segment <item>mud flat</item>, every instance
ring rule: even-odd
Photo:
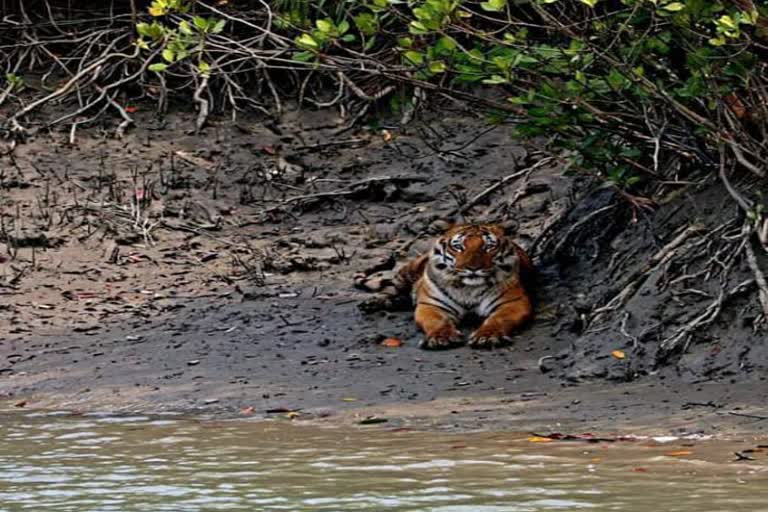
[[[515,143],[510,125],[489,129],[483,119],[444,110],[406,128],[383,125],[343,132],[333,112],[287,114],[280,125],[245,118],[215,121],[200,135],[190,135],[194,116],[178,113],[161,122],[137,113],[137,128],[118,141],[96,130],[80,131],[74,147],[63,133],[39,134],[0,159],[0,392],[8,408],[81,411],[210,413],[222,416],[280,416],[299,421],[354,423],[370,420],[435,429],[741,434],[766,430],[765,338],[755,326],[755,301],[734,292],[715,320],[684,335],[685,351],[664,352],[664,344],[699,315],[716,293],[700,283],[697,303],[683,302],[670,282],[671,262],[654,259],[692,226],[691,233],[673,250],[716,230],[732,213],[714,184],[681,190],[682,200],[647,212],[630,207],[610,188],[598,188],[588,176],[565,176],[557,159],[500,185],[500,181],[542,161],[536,145]],[[366,271],[385,280],[393,264],[426,247],[437,219],[477,220],[515,218],[520,243],[534,252],[539,269],[536,321],[516,337],[513,346],[490,352],[460,348],[444,352],[423,352],[409,311],[362,314],[356,305],[371,294],[354,286],[354,275]],[[629,283],[634,293],[598,322],[587,322]],[[400,348],[380,346],[386,336],[404,340]]]

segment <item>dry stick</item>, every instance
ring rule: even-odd
[[[563,247],[568,241],[570,237],[577,229],[586,224],[599,215],[616,207],[618,204],[612,204],[600,208],[592,212],[579,221],[572,225],[566,233],[553,249],[552,254],[556,255],[560,253]]]
[[[368,101],[377,101],[395,90],[396,86],[390,85],[385,87],[373,95],[369,95],[366,93],[357,85],[343,72],[339,71],[338,74],[339,78],[361,99]]]
[[[669,243],[663,247],[651,258],[649,262],[631,276],[627,285],[616,295],[603,306],[595,310],[591,313],[588,325],[596,323],[600,320],[605,313],[615,310],[624,305],[629,299],[646,280],[650,275],[651,271],[658,266],[667,262],[673,257],[679,247],[681,247],[689,237],[704,230],[705,226],[698,224],[689,226]]]
[[[195,134],[199,134],[199,133],[205,124],[209,113],[209,101],[203,97],[203,94],[207,89],[209,77],[205,75],[196,90],[193,97],[195,101],[199,106],[199,110],[196,122]]]
[[[145,72],[148,66],[152,61],[161,51],[162,47],[156,50],[146,59],[143,62],[139,69],[134,73],[116,82],[112,83],[101,89],[99,96],[77,111],[66,114],[51,122],[47,125],[54,125],[76,116],[84,112],[95,105],[106,97],[108,98],[108,92],[134,80]],[[103,112],[109,106],[109,102],[102,110]],[[94,76],[91,82],[95,80],[97,76]],[[134,56],[138,56],[138,46],[137,52]]]
[[[262,33],[260,39],[270,37],[274,42],[286,47],[293,46],[294,42],[289,38],[276,34],[269,29],[256,25],[245,20],[231,15],[203,2],[197,2],[197,4],[217,14],[218,15],[231,21],[241,23]],[[268,10],[268,12],[271,18],[271,10]]]
[[[278,210],[283,207],[294,203],[306,200],[319,199],[329,197],[341,197],[351,195],[359,192],[359,187],[375,183],[404,181],[407,182],[427,182],[428,178],[417,176],[409,176],[382,176],[369,178],[352,183],[345,188],[332,191],[301,195],[288,198],[282,201],[277,205],[267,209],[262,213],[268,213]]]
[[[522,176],[527,176],[537,169],[553,161],[556,157],[547,157],[534,164],[526,168],[504,177],[494,184],[479,193],[464,205],[453,210],[448,214],[449,218],[458,213],[463,215],[485,198],[508,183]]]
[[[702,313],[681,327],[676,333],[662,341],[660,348],[663,357],[673,352],[683,343],[682,350],[684,353],[689,347],[692,335],[696,330],[709,325],[718,317],[724,303],[728,299],[742,292],[754,283],[754,279],[749,279],[740,283],[727,292],[721,290],[716,299],[705,308]]]
[[[751,201],[747,199],[733,187],[728,178],[725,169],[725,153],[722,143],[719,148],[720,158],[719,176],[725,187],[728,192],[741,208],[746,212],[748,212],[752,210],[753,205]]]
[[[763,316],[768,322],[768,283],[764,274],[758,264],[757,259],[751,244],[748,240],[745,246],[745,248],[748,264],[754,275],[758,288],[759,299],[763,310]]]
[[[123,119],[116,130],[116,137],[121,140],[128,126],[134,124],[134,120],[120,104],[116,102],[114,96],[112,97],[106,94],[104,90],[100,86],[95,86],[98,92],[106,95],[108,103],[118,111]],[[73,141],[70,142],[74,143]]]
[[[734,416],[741,417],[742,417],[759,420],[768,420],[768,416],[764,416],[752,414],[738,412],[732,411],[730,411],[726,414]]]
[[[27,105],[12,116],[8,120],[12,125],[15,130],[22,132],[27,131],[18,123],[18,119],[26,115],[42,105],[51,101],[67,93],[83,77],[104,64],[113,58],[120,57],[131,59],[136,58],[139,54],[140,50],[137,46],[133,55],[118,52],[106,55],[83,69],[75,75],[65,84],[54,92]]]
[[[746,159],[741,147],[732,140],[728,139],[724,139],[734,154],[739,163],[751,172],[761,177],[765,177],[766,175],[765,171]],[[725,118],[732,130],[736,132],[738,129],[729,111],[727,109],[725,113]]]
[[[759,242],[764,243],[761,239],[762,232],[755,228],[760,226],[760,218],[753,225],[750,225],[749,213],[755,214],[753,207],[753,203],[738,192],[732,185],[728,179],[725,169],[725,161],[723,148],[721,144],[720,149],[720,166],[719,175],[726,189],[747,215],[743,229],[743,235],[746,241],[745,248],[748,264],[755,278],[758,288],[758,294],[759,300],[762,306],[764,318],[768,321],[768,283],[764,274],[760,268],[749,238],[756,232]],[[765,220],[764,229],[768,224],[768,220]]]

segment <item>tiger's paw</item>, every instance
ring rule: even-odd
[[[477,331],[470,336],[469,342],[469,346],[476,349],[490,349],[497,348],[509,345],[513,341],[509,337],[495,333]]]
[[[463,335],[457,330],[452,330],[450,331],[441,332],[424,338],[420,344],[420,348],[430,350],[444,350],[462,345],[465,341]]]

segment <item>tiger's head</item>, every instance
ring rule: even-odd
[[[517,247],[505,233],[505,229],[499,224],[469,224],[455,226],[447,230],[434,244],[430,259],[430,266],[434,275],[440,279],[454,286],[473,287],[493,285],[517,276],[520,270],[520,259]]]

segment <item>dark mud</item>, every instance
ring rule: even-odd
[[[469,209],[462,207],[489,186],[544,157],[534,147],[513,143],[510,125],[488,131],[483,119],[446,111],[405,129],[386,125],[339,134],[340,120],[325,112],[290,115],[279,126],[254,119],[215,122],[200,135],[188,135],[193,116],[176,115],[161,123],[148,116],[121,142],[95,131],[79,133],[76,146],[66,145],[67,134],[40,135],[2,159],[0,260],[0,392],[13,407],[120,411],[205,411],[222,415],[278,415],[301,419],[356,422],[369,416],[437,428],[629,430],[706,432],[760,430],[766,397],[764,335],[752,328],[757,315],[754,297],[735,295],[712,324],[692,337],[686,352],[660,355],[658,346],[707,303],[682,301],[669,283],[675,261],[648,267],[654,255],[688,225],[699,221],[711,233],[734,211],[714,187],[685,191],[685,201],[639,215],[610,189],[598,188],[586,177],[564,176],[556,162],[506,184]],[[419,336],[409,312],[360,313],[357,305],[371,294],[354,287],[354,275],[423,248],[433,235],[435,219],[460,218],[467,220],[516,219],[519,243],[535,252],[540,272],[536,286],[537,319],[507,348],[490,352],[462,348],[432,353],[417,348]],[[588,325],[591,314],[637,276],[646,274],[635,294],[619,309]],[[384,336],[403,339],[402,348],[381,347]],[[694,273],[709,260],[690,261],[684,272]],[[704,294],[716,294],[715,284],[696,284]]]

